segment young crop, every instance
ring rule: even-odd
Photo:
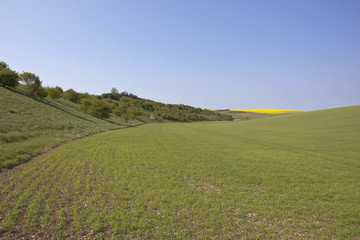
[[[246,239],[356,239],[360,236],[359,222],[360,216],[359,164],[360,114],[359,107],[277,116],[250,121],[191,123],[160,123],[102,133],[65,144],[54,150],[12,170],[0,172],[0,238],[9,239],[26,238],[45,239]]]

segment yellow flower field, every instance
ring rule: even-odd
[[[291,113],[302,112],[304,111],[293,110],[289,110],[273,109],[242,109],[238,110],[228,110],[230,111],[234,111],[251,112],[261,113],[272,114],[278,114]]]

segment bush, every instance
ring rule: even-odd
[[[18,73],[10,69],[8,65],[4,62],[0,62],[0,83],[2,86],[15,87],[20,83],[18,83],[19,77]]]
[[[70,89],[66,91],[66,98],[70,101],[75,103],[79,103],[80,99],[80,94],[73,90],[74,89]]]
[[[39,87],[36,92],[36,96],[37,96],[41,98],[45,98],[48,94],[47,90],[45,88],[41,87]]]
[[[54,88],[50,87],[46,89],[47,93],[48,96],[53,99],[57,99],[60,98],[61,95],[63,91],[62,90],[60,87],[56,87]]]
[[[83,98],[81,101],[81,103],[80,108],[87,113],[98,118],[108,118],[112,110],[111,106],[107,103],[101,100],[95,99]]]
[[[134,119],[138,117],[139,116],[145,115],[144,114],[144,113],[142,109],[138,107],[132,107],[130,108],[129,108],[128,112],[130,116],[131,119]]]

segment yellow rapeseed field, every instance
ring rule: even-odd
[[[252,112],[260,113],[273,114],[278,114],[291,113],[302,112],[304,111],[293,110],[289,110],[273,109],[242,109],[238,110],[229,110],[231,111],[235,111]]]

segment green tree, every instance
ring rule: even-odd
[[[61,88],[62,87],[58,87],[58,86],[54,88],[52,87],[46,88],[47,94],[50,98],[55,99],[61,98],[60,97],[63,91]]]
[[[0,64],[0,70],[5,69],[9,69],[8,63],[7,65],[5,62],[1,61]]]
[[[111,106],[107,103],[103,101],[99,100],[93,100],[92,104],[89,109],[89,114],[99,118],[108,118],[111,112]]]
[[[10,69],[8,65],[4,62],[0,62],[0,83],[2,86],[15,87],[18,85],[18,81],[19,77],[18,73]]]
[[[83,98],[82,100],[81,98],[81,103],[80,108],[87,113],[98,118],[108,118],[112,110],[111,105],[108,103],[104,101],[96,99]]]
[[[79,103],[80,99],[80,94],[73,90],[74,89],[71,89],[67,90],[65,94],[66,94],[66,98],[70,101],[75,103]]]
[[[33,73],[27,72],[22,72],[24,73],[20,74],[20,79],[26,86],[26,90],[31,97],[33,98],[36,96],[43,97],[44,95],[46,96],[42,87],[42,83],[40,80],[39,76],[38,76]]]
[[[2,86],[15,87],[20,83],[18,83],[19,75],[15,71],[8,69],[4,69],[0,70],[0,83]]]
[[[82,109],[85,113],[89,113],[88,112],[92,104],[92,100],[88,98],[85,98],[81,99],[81,106],[80,104],[81,111]]]
[[[36,93],[36,97],[37,96],[41,98],[45,98],[48,94],[46,89],[42,87],[38,88],[38,89]]]
[[[121,106],[117,106],[113,108],[113,114],[115,114],[117,116],[122,116],[124,112],[128,111],[127,110],[126,107],[119,105]]]
[[[138,116],[142,116],[144,114],[142,109],[138,107],[131,107],[128,111],[129,115],[130,113],[130,118],[133,119],[137,118]]]

